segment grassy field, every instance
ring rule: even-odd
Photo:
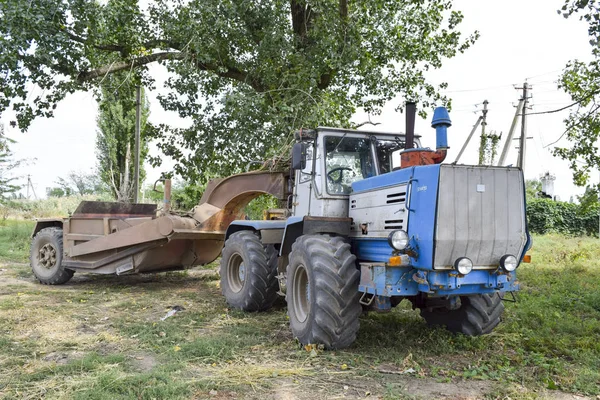
[[[181,273],[120,277],[77,274],[67,285],[51,287],[36,284],[26,263],[31,223],[6,221],[0,228],[0,397],[8,399],[62,398],[67,399],[253,398],[300,399],[327,398],[487,398],[491,399],[582,398],[600,399],[600,246],[597,239],[566,238],[558,236],[535,237],[532,264],[521,266],[519,275],[522,288],[515,303],[507,303],[503,322],[491,336],[472,338],[431,328],[405,302],[388,314],[363,315],[357,343],[346,351],[327,352],[299,347],[291,335],[283,301],[268,313],[250,314],[229,309],[220,294],[216,265]],[[161,322],[161,318],[176,304],[186,309]]]

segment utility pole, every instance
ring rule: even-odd
[[[33,194],[35,200],[37,200],[37,195],[36,195],[34,187],[31,180],[30,175],[27,175],[27,194],[26,198],[29,199],[30,193],[29,195],[29,191],[30,187]]]
[[[526,139],[527,141],[526,132],[526,115],[528,99],[528,83],[525,81],[522,88],[523,92],[521,101],[523,102],[521,122],[521,135],[520,139],[518,161],[517,166],[524,170],[524,166],[526,150]]]
[[[482,137],[485,133],[485,129],[486,121],[485,123],[487,112],[487,108],[488,100],[483,101],[484,106],[483,115],[478,117],[478,118],[467,138],[455,160],[454,164],[458,163],[459,160],[466,149],[480,123],[482,123]]]
[[[141,88],[139,84],[136,88],[136,113],[135,136],[135,154],[134,177],[134,185],[133,202],[138,203],[139,183],[140,154],[140,143],[141,109]]]
[[[519,100],[516,110],[506,141],[499,161],[497,165],[499,166],[503,166],[505,162],[513,139],[514,133],[518,119],[521,113],[522,113],[523,101]]]
[[[487,141],[486,140],[486,136],[485,129],[487,124],[486,120],[488,111],[487,107],[489,103],[487,100],[484,100],[483,105],[482,115],[481,128],[480,145],[479,152],[479,165],[482,165],[484,161],[485,145]]]

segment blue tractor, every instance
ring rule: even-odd
[[[353,343],[359,330],[359,317],[364,310],[387,311],[405,299],[411,302],[428,324],[444,326],[451,331],[471,335],[488,334],[499,324],[504,308],[502,301],[505,293],[519,290],[516,271],[532,242],[526,225],[524,178],[519,168],[442,164],[448,147],[446,133],[451,124],[447,110],[441,106],[434,111],[432,124],[437,136],[436,150],[423,149],[414,133],[415,106],[409,103],[407,107],[407,131],[405,135],[329,128],[298,132],[292,152],[293,194],[289,202],[290,215],[286,220],[264,221],[234,220],[228,227],[221,262],[221,289],[229,305],[248,311],[267,310],[279,295],[285,295],[292,333],[303,344],[321,344],[328,349],[346,348]]]

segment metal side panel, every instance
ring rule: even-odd
[[[392,230],[402,229],[406,230],[408,225],[408,214],[405,207],[407,192],[407,185],[405,183],[377,190],[367,191],[351,195],[350,200],[350,205],[349,216],[353,221],[350,236],[358,238],[387,238]]]
[[[520,257],[527,239],[525,220],[525,214],[522,172],[518,168],[442,165],[440,175],[440,186],[438,201],[434,269],[450,269],[458,257],[467,257],[472,260],[475,267],[496,267],[503,255],[510,254]]]

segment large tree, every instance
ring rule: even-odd
[[[252,160],[276,155],[294,129],[319,125],[348,126],[350,118],[357,108],[376,115],[385,103],[397,95],[420,102],[423,110],[446,100],[425,77],[424,71],[441,66],[443,60],[466,50],[477,39],[477,32],[463,38],[457,28],[463,18],[461,13],[452,9],[451,0],[160,0],[139,3],[135,0],[110,0],[106,2],[79,0],[3,0],[0,5],[0,113],[13,103],[19,127],[25,130],[37,115],[51,116],[56,103],[72,91],[93,88],[110,74],[122,72],[150,87],[155,84],[148,68],[153,62],[165,65],[169,72],[165,93],[159,99],[164,109],[174,111],[189,121],[189,128],[174,129],[162,124],[154,131],[163,152],[179,161],[176,171],[189,178],[212,173],[227,173]],[[40,86],[42,94],[27,101],[34,86]]]
[[[580,186],[584,186],[589,182],[591,173],[600,166],[600,154],[598,150],[600,134],[600,0],[566,0],[564,6],[559,11],[565,18],[577,16],[588,24],[589,41],[591,46],[592,61],[588,62],[573,59],[566,67],[559,81],[559,86],[565,90],[572,98],[571,111],[569,117],[565,120],[566,126],[564,133],[559,139],[565,137],[570,141],[568,146],[555,148],[554,153],[560,157],[569,161],[575,183]]]
[[[104,80],[101,85],[101,98],[99,102],[99,112],[97,120],[98,128],[96,148],[97,147],[98,170],[102,181],[109,189],[117,201],[126,202],[133,202],[134,186],[135,152],[136,104],[136,88],[124,74],[116,74]],[[147,124],[149,108],[145,95],[142,90],[140,110],[140,181],[144,181],[145,173],[143,165],[148,153],[148,145],[146,140]]]

